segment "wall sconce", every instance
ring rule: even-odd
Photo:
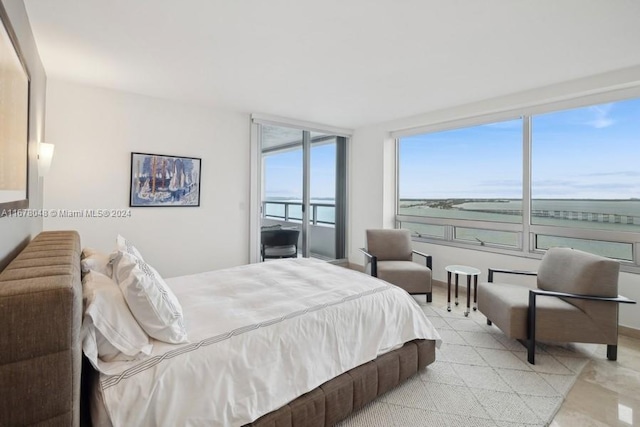
[[[54,150],[54,144],[42,142],[38,144],[38,168],[39,176],[41,177],[45,176],[48,172],[50,168]]]

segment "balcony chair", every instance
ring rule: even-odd
[[[410,230],[396,229],[371,229],[366,231],[367,248],[360,249],[365,255],[365,270],[372,275],[395,285],[405,290],[411,294],[426,294],[426,302],[432,302],[432,256],[412,250],[411,234]],[[413,261],[413,253],[424,257],[427,265],[421,265]]]
[[[300,230],[296,229],[275,229],[261,229],[261,252],[262,262],[266,259],[283,258],[296,258],[298,250],[298,242]]]
[[[537,272],[489,268],[488,281],[480,284],[478,290],[478,310],[486,316],[488,326],[493,323],[509,337],[518,340],[527,347],[529,363],[534,364],[536,341],[598,343],[607,345],[607,358],[615,361],[617,357],[618,325],[618,303],[636,303],[618,294],[618,279],[620,264],[615,260],[568,248],[550,248],[543,257]],[[537,276],[537,286],[533,288],[527,286],[492,282],[495,273]]]

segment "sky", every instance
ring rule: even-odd
[[[298,149],[281,153],[264,156],[265,199],[280,198],[302,199],[302,149]],[[310,199],[327,198],[335,198],[336,144],[313,145],[311,150]]]
[[[532,122],[532,198],[617,199],[640,198],[640,99],[630,100],[533,116]],[[402,138],[400,144],[400,198],[522,198],[522,123],[520,119],[504,122]]]
[[[640,98],[532,116],[532,198],[609,199],[640,198]],[[399,150],[399,180],[400,198],[498,198],[521,199],[522,193],[522,121],[518,119],[461,129],[401,138]],[[302,199],[302,149],[265,156],[265,197]],[[311,158],[311,198],[332,198],[335,191],[335,144],[313,146]]]

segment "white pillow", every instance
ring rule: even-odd
[[[123,353],[111,344],[92,323],[92,319],[90,317],[85,320],[82,327],[83,347],[83,351],[85,355],[90,361],[96,370],[107,373],[101,369],[97,361],[108,362],[127,361],[138,360],[149,355],[153,346],[151,343],[148,351],[140,352],[136,355],[132,356]]]
[[[132,360],[151,353],[152,345],[149,338],[133,316],[126,303],[119,287],[111,278],[92,270],[83,279],[84,318],[82,326],[83,350],[93,365],[97,368],[97,358],[107,362],[115,359],[120,360]]]
[[[117,250],[120,251],[125,252],[138,258],[141,260],[144,260],[141,254],[137,248],[128,240],[122,236],[118,234],[116,241],[117,246]]]
[[[97,251],[93,251],[90,255],[86,255],[81,261],[81,269],[82,273],[88,273],[91,271],[95,271],[111,278],[112,274],[111,256]],[[83,250],[83,254],[86,252]]]
[[[113,271],[113,277],[117,282],[131,311],[144,330],[152,337],[168,343],[182,343],[188,341],[183,319],[182,309],[178,300],[166,283],[155,269],[142,260],[126,252],[119,251],[114,260]]]

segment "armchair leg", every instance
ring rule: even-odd
[[[490,326],[492,325],[492,321],[491,320],[487,318],[486,320],[486,324]]]
[[[536,338],[535,334],[536,330],[536,295],[533,291],[529,291],[528,317],[527,328],[528,326],[527,354],[528,352],[527,359],[530,364],[535,364],[535,346]]]
[[[529,363],[533,365],[535,364],[535,340],[530,338],[527,342],[527,358]]]
[[[428,292],[426,295],[426,301],[427,303],[431,303],[432,301],[432,292]]]
[[[617,345],[607,345],[607,359],[612,361],[616,361],[617,359]]]

